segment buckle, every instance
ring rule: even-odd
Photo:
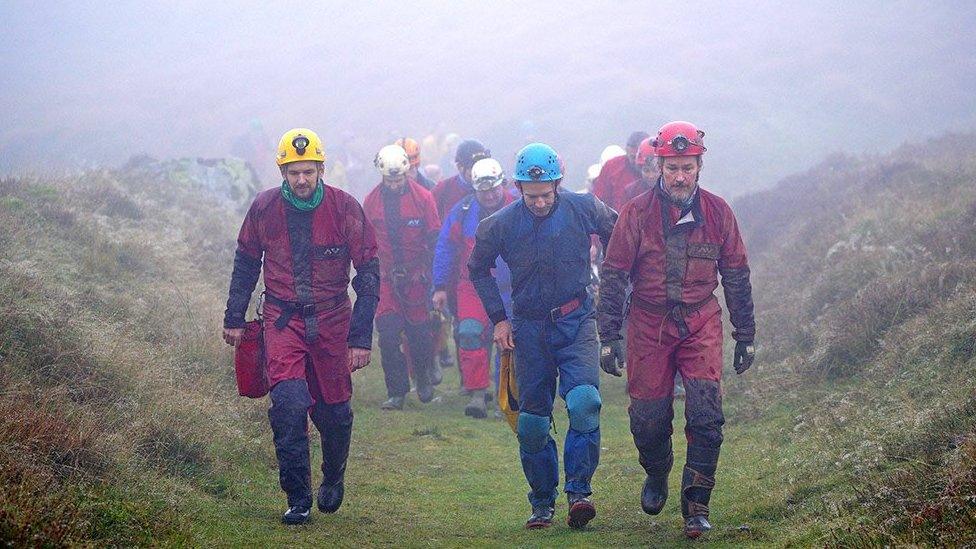
[[[561,307],[557,307],[550,310],[548,314],[549,318],[552,322],[555,322],[564,315],[562,313]]]
[[[306,304],[302,305],[301,309],[303,317],[311,317],[315,315],[316,311],[316,306],[313,302],[312,304]]]

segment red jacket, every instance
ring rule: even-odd
[[[645,181],[643,177],[639,177],[634,181],[627,185],[622,194],[621,201],[621,208],[636,197],[654,188],[654,183]]]
[[[358,269],[377,255],[377,243],[373,228],[366,220],[361,207],[352,196],[337,188],[326,185],[322,204],[311,212],[310,242],[293,242],[280,189],[276,187],[259,193],[246,215],[238,237],[238,252],[260,262],[263,253],[264,282],[267,292],[281,300],[310,302],[298,296],[298,291],[304,292],[305,288],[296,288],[296,282],[310,289],[311,302],[319,302],[347,292],[350,280],[349,261]],[[296,280],[294,268],[296,264],[311,264],[308,281]]]
[[[622,155],[610,159],[604,164],[598,177],[593,182],[593,194],[612,208],[619,211],[625,203],[624,198],[624,191],[629,184],[640,178],[640,173],[631,166],[626,155]]]
[[[436,202],[437,212],[440,219],[444,219],[453,207],[456,204],[466,196],[474,192],[473,187],[469,184],[461,180],[459,173],[453,176],[439,181],[431,191]]]
[[[702,302],[711,296],[718,285],[718,274],[722,273],[722,281],[736,339],[751,341],[755,331],[747,255],[734,214],[726,202],[718,196],[700,188],[689,210],[679,223],[680,209],[667,200],[660,188],[655,187],[653,191],[642,194],[624,206],[609,242],[603,264],[605,275],[610,286],[619,285],[617,273],[633,282],[633,297],[656,307],[670,309],[679,304],[690,305]],[[607,326],[604,321],[600,335],[613,336],[615,326]],[[621,310],[608,310],[611,316],[622,316]],[[609,309],[616,309],[613,303],[607,303]],[[605,293],[601,287],[601,299]],[[615,291],[608,287],[608,293]]]
[[[381,183],[368,194],[364,201],[364,209],[367,217],[375,228],[381,271],[380,301],[376,313],[377,317],[407,308],[409,316],[418,318],[427,315],[430,283],[428,274],[432,265],[433,249],[440,227],[436,205],[430,192],[412,179],[408,179],[406,188],[402,194],[394,195]],[[401,288],[399,298],[393,287],[393,271],[398,268],[404,272],[407,286]],[[397,206],[396,214],[400,220],[388,219],[386,201]],[[405,297],[409,304],[401,303]],[[394,239],[400,241],[395,246]]]

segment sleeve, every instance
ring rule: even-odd
[[[432,277],[435,290],[444,290],[449,285],[451,276],[456,258],[455,250],[450,240],[452,226],[456,220],[456,215],[457,209],[450,212],[442,225],[438,235],[434,250],[433,270]]]
[[[634,202],[625,205],[606,247],[606,253],[601,268],[601,277],[597,315],[599,335],[602,343],[620,339],[624,313],[626,290],[641,241],[639,225],[640,216],[635,212],[636,207]]]
[[[595,234],[599,237],[604,249],[606,249],[618,217],[618,213],[597,197],[592,195],[588,195],[591,199],[593,203],[592,214],[592,223],[591,234]]]
[[[755,335],[755,324],[750,273],[745,247],[733,212],[726,206],[723,219],[723,231],[724,239],[720,252],[718,267],[731,322],[734,328],[732,335],[736,341],[753,342]]]
[[[496,324],[508,318],[497,282],[491,272],[500,253],[500,236],[498,232],[498,217],[490,216],[480,222],[477,229],[475,245],[467,265],[469,270],[470,278],[492,323]]]
[[[238,236],[238,245],[236,250],[227,303],[225,308],[224,323],[224,328],[243,328],[245,324],[245,315],[252,294],[256,286],[262,267],[263,250],[259,240],[257,227],[255,219],[256,206],[252,204],[244,220]]]
[[[345,218],[345,227],[349,240],[350,255],[356,274],[351,283],[356,295],[347,341],[351,347],[370,349],[372,341],[373,319],[379,299],[380,276],[375,231],[358,202],[351,199]]]

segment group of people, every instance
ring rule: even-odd
[[[518,411],[517,431],[521,464],[530,488],[528,529],[552,525],[559,478],[557,446],[550,433],[555,395],[564,399],[570,422],[563,447],[569,527],[582,528],[597,515],[590,486],[600,455],[600,370],[619,377],[626,369],[631,430],[646,477],[641,494],[642,509],[651,515],[661,513],[668,495],[675,378],[679,373],[685,384],[687,456],[680,496],[685,534],[693,538],[710,529],[708,505],[722,439],[722,311],[713,293],[721,278],[736,342],[733,365],[738,374],[752,366],[755,329],[748,262],[734,215],[725,200],[699,187],[705,134],[686,121],[662,125],[655,137],[634,133],[623,156],[605,163],[591,194],[562,190],[563,162],[552,146],[532,142],[517,153],[511,182],[487,148],[476,140],[461,141],[455,152],[456,175],[433,184],[418,173],[419,147],[407,137],[379,150],[374,163],[382,179],[362,203],[324,182],[324,149],[316,133],[300,127],[284,134],[276,152],[283,183],[257,195],[240,229],[222,335],[228,344],[239,345],[250,298],[263,268],[265,289],[263,324],[271,404],[269,413],[283,490],[289,500],[283,523],[306,523],[312,504],[307,423],[310,416],[322,438],[323,462],[317,501],[320,511],[334,513],[341,506],[352,426],[351,373],[370,362],[374,318],[388,396],[383,409],[402,409],[412,376],[419,401],[429,402],[442,375],[436,361],[443,319],[451,316],[463,387],[471,396],[465,414],[485,418],[492,346],[514,356]],[[598,297],[591,292],[593,257],[602,257]],[[349,301],[350,265],[355,268],[355,304]]]

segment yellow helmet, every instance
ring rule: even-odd
[[[279,166],[297,161],[311,161],[324,162],[326,158],[320,138],[315,132],[305,128],[295,128],[285,133],[279,142],[277,150],[276,161]]]

